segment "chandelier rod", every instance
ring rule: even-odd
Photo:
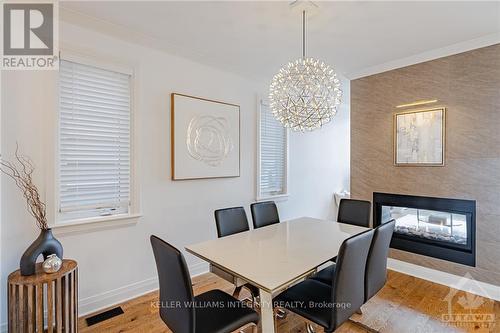
[[[306,12],[304,9],[302,12],[302,56],[304,60],[306,57]]]

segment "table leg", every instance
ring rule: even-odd
[[[261,317],[262,333],[276,333],[275,330],[274,314],[272,302],[272,295],[264,290],[260,289],[259,291],[260,295],[260,303]]]

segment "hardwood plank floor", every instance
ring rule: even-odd
[[[385,287],[363,307],[363,315],[354,314],[351,319],[383,333],[399,333],[412,332],[431,333],[466,332],[491,333],[500,332],[500,302],[478,296],[393,271],[389,271],[388,281]],[[161,320],[154,305],[158,298],[157,291],[121,304],[124,314],[89,327],[86,326],[85,318],[79,318],[79,329],[81,333],[96,332],[153,332],[164,333],[171,332]],[[206,273],[193,279],[193,286],[195,294],[218,288],[230,293],[234,290],[232,285],[212,274]],[[290,312],[286,318],[278,321],[278,332],[305,333],[304,319]],[[358,326],[348,322],[341,326],[336,332],[343,333],[362,333],[368,331]],[[453,296],[449,303],[446,299],[448,295]],[[316,332],[322,332],[321,328],[316,326]],[[247,297],[249,294],[242,293],[241,298]]]

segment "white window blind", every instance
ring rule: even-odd
[[[287,129],[275,119],[270,110],[269,106],[261,102],[260,111],[260,165],[259,188],[259,197],[263,198],[287,194],[287,156],[288,152],[287,143]]]
[[[107,70],[61,59],[59,77],[60,109],[59,122],[59,211],[69,219],[113,215],[128,212],[130,203],[130,153],[131,75]]]

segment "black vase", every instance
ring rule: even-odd
[[[61,259],[63,259],[63,248],[60,242],[54,237],[50,228],[45,230],[41,230],[40,234],[37,239],[33,242],[23,254],[20,261],[20,267],[21,275],[26,276],[35,274],[36,261],[40,254],[44,255],[43,256],[44,260],[51,254],[55,254]]]

